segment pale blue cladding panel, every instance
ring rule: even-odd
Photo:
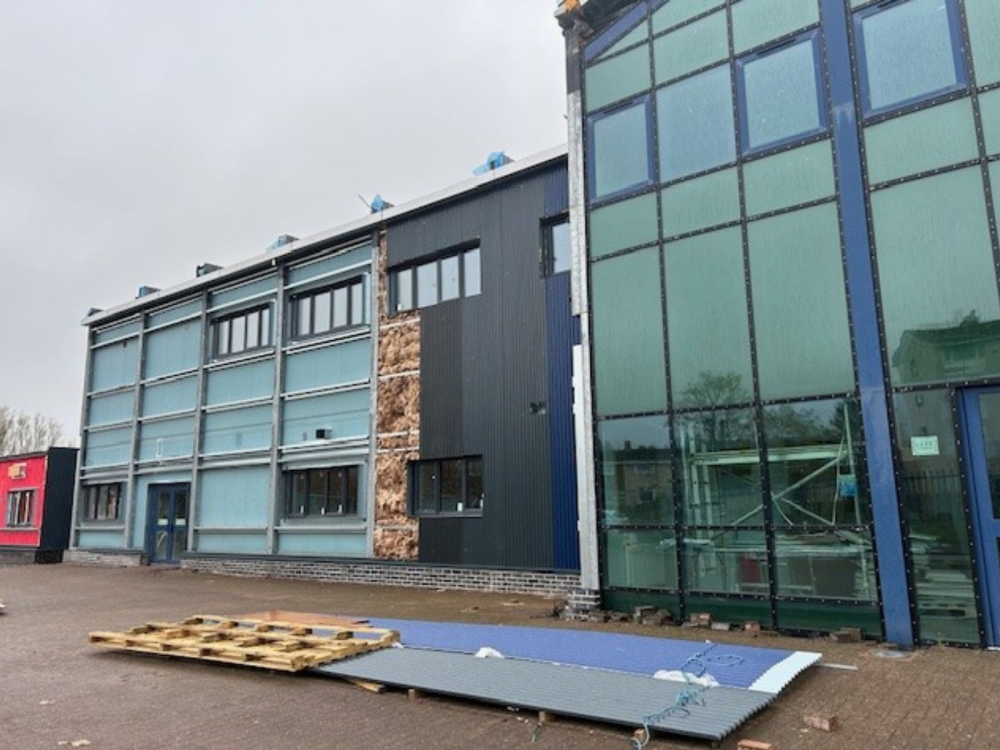
[[[290,355],[286,359],[286,370],[285,389],[289,392],[335,386],[366,381],[370,378],[372,353],[371,340],[367,338]]]
[[[193,452],[194,440],[195,420],[193,416],[147,423],[140,428],[139,461],[161,460],[191,456]]]
[[[128,427],[87,433],[84,454],[84,466],[89,467],[127,463],[130,459],[132,431],[130,426]]]
[[[266,533],[224,533],[198,532],[196,538],[196,551],[204,553],[249,554],[265,554],[267,550],[267,538]]]
[[[212,406],[272,396],[274,389],[274,363],[273,358],[248,364],[214,370],[207,374],[206,404]]]
[[[81,549],[120,549],[124,547],[124,535],[122,530],[116,530],[114,531],[80,531],[78,537],[77,546]]]
[[[199,365],[201,358],[201,323],[199,318],[150,333],[146,338],[145,363],[145,378],[159,377],[195,368]]]
[[[93,351],[91,366],[91,382],[90,387],[92,391],[102,391],[134,384],[137,372],[138,339],[133,338],[101,347]]]
[[[279,533],[279,554],[304,555],[318,555],[338,557],[364,557],[367,553],[366,536],[364,530],[356,532],[324,531],[310,534],[300,533]]]
[[[134,392],[130,390],[126,392],[91,398],[88,404],[87,425],[92,427],[132,421],[134,400]]]
[[[270,494],[270,468],[266,466],[233,468],[205,470],[200,475],[197,503],[198,527],[221,528],[266,527]]]
[[[368,437],[370,425],[370,391],[366,388],[358,390],[302,399],[290,400],[285,403],[282,436],[283,445],[303,444],[327,439],[338,440]],[[330,430],[327,438],[317,438],[317,430]]]
[[[197,406],[197,379],[194,375],[182,379],[143,388],[142,407],[142,416],[147,417],[192,410]]]
[[[204,416],[201,452],[207,454],[270,448],[271,443],[272,427],[272,408],[269,403],[261,406],[210,413]]]
[[[232,304],[246,299],[259,297],[277,289],[277,277],[273,275],[268,277],[215,292],[210,295],[210,306],[214,308],[224,305]]]
[[[287,284],[296,284],[304,281],[329,275],[371,261],[373,253],[372,247],[368,244],[348,251],[339,253],[323,259],[291,268],[288,272],[287,279]]]
[[[201,298],[158,312],[150,313],[147,322],[147,328],[152,328],[181,320],[193,316],[199,315],[202,309]]]

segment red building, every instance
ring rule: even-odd
[[[40,563],[61,562],[63,553],[68,545],[71,524],[73,493],[77,455],[76,448],[51,448],[46,452],[0,457],[0,562],[36,562]]]

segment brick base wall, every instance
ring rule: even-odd
[[[101,551],[76,549],[67,551],[64,556],[64,561],[81,565],[108,567],[137,567],[145,563],[144,555],[122,551]]]
[[[27,564],[50,564],[62,562],[63,557],[63,550],[40,550],[33,548],[0,547],[0,564],[12,565]]]
[[[222,558],[190,556],[182,559],[181,565],[183,569],[240,577],[265,577],[286,579],[423,588],[443,588],[457,590],[564,596],[579,586],[579,576],[575,574],[441,567],[412,564],[391,564],[364,561],[348,562],[317,560],[258,558]]]

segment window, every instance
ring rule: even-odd
[[[360,277],[344,283],[303,293],[292,298],[292,307],[293,335],[297,337],[316,336],[348,328],[365,324],[364,283]]]
[[[660,152],[660,180],[669,181],[735,161],[735,131],[733,118],[731,80],[729,66],[724,65],[663,88],[657,94],[657,103]]]
[[[92,485],[83,488],[83,521],[117,521],[120,517],[122,486],[119,482],[110,484]]]
[[[427,307],[443,302],[464,297],[478,296],[481,292],[480,248],[473,248],[462,252],[454,253],[410,267],[390,271],[390,303],[392,312],[400,312]]]
[[[544,227],[543,255],[544,275],[553,275],[571,270],[572,263],[570,237],[570,226],[567,218],[557,223],[549,224]]]
[[[359,466],[350,466],[296,471],[289,472],[287,476],[286,505],[286,516],[291,517],[312,517],[357,515],[359,484]]]
[[[34,490],[19,490],[9,492],[7,502],[6,526],[11,527],[29,527],[33,525],[34,503]]]
[[[592,200],[599,200],[652,182],[652,147],[650,139],[650,109],[648,97],[644,97],[637,102],[616,110],[591,118],[589,125],[589,172],[590,196]]]
[[[855,36],[859,54],[861,89],[864,113],[868,115],[893,109],[966,86],[966,75],[959,38],[957,10],[955,0],[898,0],[894,2],[885,2],[858,12],[855,18]]]
[[[741,142],[744,153],[788,142],[825,130],[827,126],[825,98],[818,61],[816,32],[737,61],[741,122]]]
[[[265,306],[243,311],[214,320],[212,324],[214,355],[218,357],[232,355],[267,347],[271,342],[271,317],[270,306]]]
[[[483,478],[483,462],[481,457],[462,458],[415,462],[410,465],[411,505],[414,515],[428,515],[470,513],[480,513],[483,508],[484,491]]]

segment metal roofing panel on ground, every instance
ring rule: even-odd
[[[654,679],[647,676],[514,659],[480,658],[467,654],[408,648],[392,648],[329,665],[315,667],[314,672],[424,690],[430,692],[617,724],[637,728],[646,723],[655,730],[711,740],[721,740],[773,700],[774,694],[728,687],[709,688],[697,697],[703,704],[688,703],[683,710],[663,715],[691,685]]]
[[[821,654],[725,644],[718,644],[706,653],[707,643],[703,641],[677,640],[625,634],[564,629],[468,624],[375,618],[370,620],[373,627],[399,631],[403,646],[474,654],[482,647],[494,648],[506,657],[611,670],[649,676],[660,670],[680,670],[690,658],[705,653],[696,668],[686,667],[686,671],[700,672],[702,667],[723,686],[757,689],[777,694],[802,670],[821,658]]]

